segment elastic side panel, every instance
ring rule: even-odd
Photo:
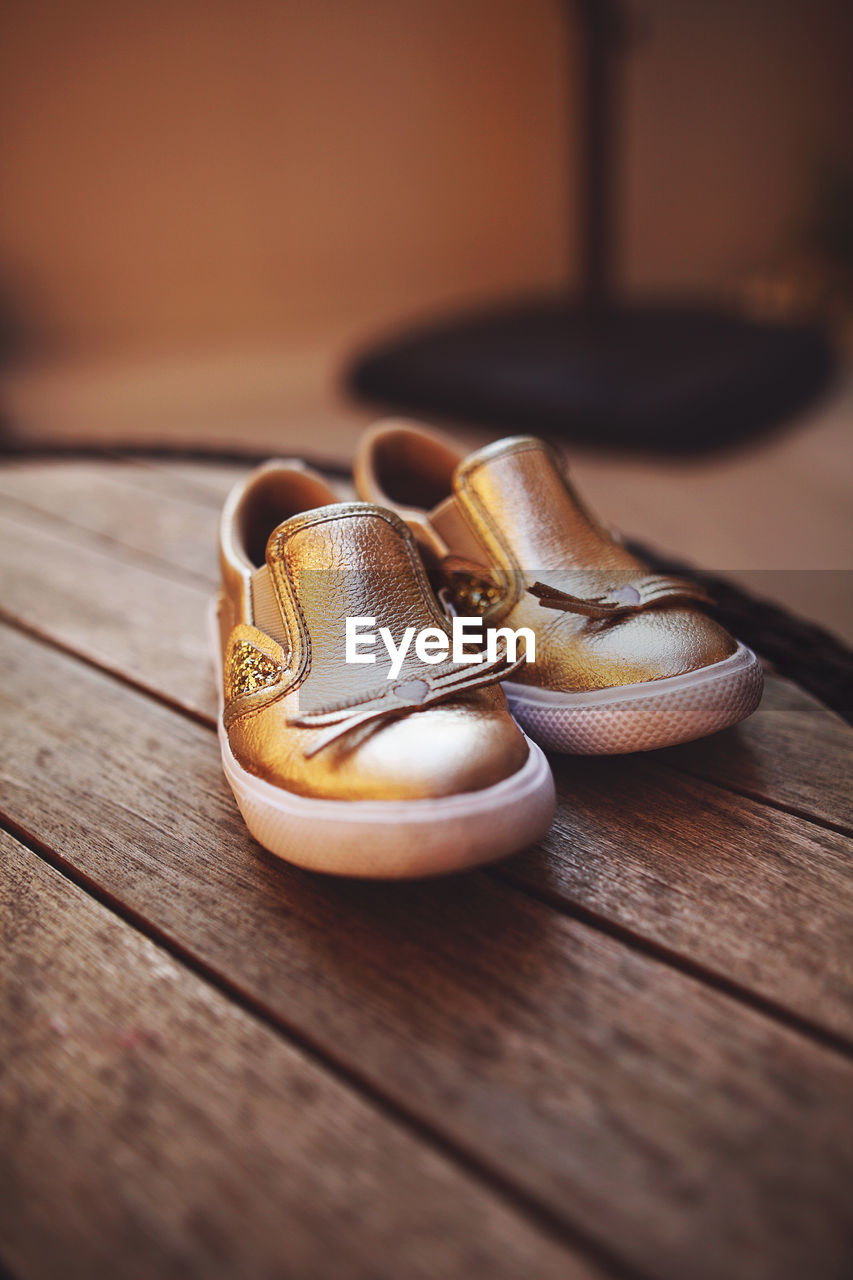
[[[289,647],[285,626],[268,566],[265,565],[252,574],[252,595],[253,625],[276,641],[286,653]]]

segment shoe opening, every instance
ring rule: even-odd
[[[460,460],[460,454],[438,436],[415,427],[401,426],[381,428],[376,434],[372,443],[372,468],[375,486],[392,506],[431,510],[451,495],[454,471]]]
[[[265,565],[267,541],[274,530],[285,521],[305,511],[337,502],[339,498],[320,476],[288,466],[264,468],[248,484],[235,511],[233,528],[236,548],[253,569]]]

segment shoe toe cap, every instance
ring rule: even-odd
[[[503,781],[523,767],[528,757],[528,744],[507,710],[486,700],[467,698],[450,701],[392,722],[368,735],[353,754],[353,766],[358,770],[363,786],[375,796],[391,798],[435,798],[484,789]]]
[[[352,730],[316,753],[305,755],[318,731],[288,727],[285,708],[274,704],[259,716],[239,719],[229,729],[229,743],[239,765],[270,783],[300,795],[339,800],[404,800],[437,798],[485,789],[512,776],[526,764],[529,744],[508,711],[502,690],[488,687],[385,722],[375,722]]]
[[[690,672],[723,660],[736,651],[736,642],[718,623],[693,608],[670,608],[639,613],[616,622],[587,620],[580,629],[565,635],[560,627],[548,637],[542,656],[537,664],[549,687],[571,690],[605,688],[662,679]]]

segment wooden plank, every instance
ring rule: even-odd
[[[214,507],[218,513],[233,485],[250,473],[252,465],[228,464],[206,461],[188,461],[138,458],[137,462],[149,475],[153,491],[160,492],[177,492],[184,496],[191,492],[199,499]],[[356,496],[353,484],[347,471],[340,469],[331,472],[320,469],[342,500],[352,500]],[[275,455],[286,460],[291,456],[286,452]]]
[[[136,460],[139,469],[146,473],[155,491],[160,492],[193,492],[198,500],[207,504],[218,512],[234,484],[248,474],[253,469],[251,465],[147,458],[142,457]]]
[[[217,580],[216,548],[218,520],[222,505],[233,484],[250,473],[252,466],[196,461],[138,458],[125,461],[82,462],[65,460],[57,462],[13,462],[0,465],[0,495],[26,505],[54,520],[57,516],[86,531],[98,533],[110,541],[161,560],[168,568],[182,567],[209,582]],[[826,708],[818,699],[779,674],[767,672],[761,710],[813,710],[843,725],[844,721]],[[344,501],[356,497],[352,482],[335,474],[328,481]]]
[[[485,873],[408,887],[342,882],[300,872],[266,855],[249,840],[221,778],[214,736],[201,726],[24,636],[4,635],[2,796],[7,816],[186,954],[406,1114],[564,1222],[640,1271],[679,1278],[839,1276],[850,1243],[853,1064],[643,953],[525,897]]]
[[[539,849],[510,862],[503,871],[513,882],[585,910],[770,1001],[853,1042],[853,975],[850,922],[853,917],[853,840],[689,777],[666,773],[653,762],[637,756],[605,759],[552,758],[559,799],[556,821]]]
[[[12,463],[0,464],[0,495],[53,519],[58,516],[84,531],[98,533],[108,541],[156,558],[168,569],[178,565],[209,582],[217,580],[216,549],[218,519],[223,501],[234,483],[252,470],[250,466],[140,458],[127,461]],[[780,675],[767,671],[761,710],[813,710],[843,725],[844,721],[824,706],[817,698]],[[353,485],[337,475],[328,481],[344,501],[355,497]]]
[[[838,723],[846,723],[840,715],[830,709],[814,695],[765,664],[765,682],[764,693],[760,704],[761,710],[782,711],[796,710],[801,711],[810,711],[824,717],[831,718]]]
[[[0,831],[0,928],[5,966],[0,1001],[6,1048],[2,1073],[4,1132],[0,1152],[0,1251],[21,1276],[149,1277],[310,1275],[388,1277],[473,1274],[511,1278],[524,1274],[585,1278],[601,1274],[423,1143],[63,878],[28,850]]]
[[[840,837],[659,768],[646,760],[583,761],[553,757],[562,797],[557,822],[545,846],[552,858],[519,862],[516,882],[558,895],[569,905],[578,904],[806,1018],[842,1036],[851,1035],[850,973],[843,968],[851,895],[849,848]],[[205,592],[160,577],[147,566],[118,562],[105,550],[44,532],[36,522],[0,518],[0,558],[5,584],[4,609],[27,625],[213,722],[214,702],[205,619],[209,601]],[[833,811],[843,780],[836,769],[833,792],[799,750],[800,772],[778,773],[775,795],[796,787],[798,806]],[[772,782],[779,749],[769,755],[757,746],[756,758],[768,761],[762,776]],[[743,727],[724,737],[731,755],[747,730]],[[710,843],[721,850],[718,858],[696,853]],[[808,720],[838,733],[836,720]],[[656,797],[650,808],[645,789]]]
[[[73,537],[57,524],[46,529],[40,516],[16,512],[13,518],[8,505],[0,513],[0,573],[3,583],[0,613],[78,653],[107,670],[114,672],[212,721],[216,706],[206,621],[213,589],[169,577],[149,566],[116,554],[83,534]]]
[[[179,699],[195,713],[214,714],[212,700],[199,685],[198,646],[206,647],[205,606],[196,607],[197,594],[182,603],[173,586],[158,588],[155,563],[142,566],[155,572],[139,575],[137,563],[123,555],[119,544],[160,557],[164,575],[171,579],[169,560],[171,545],[183,569],[207,562],[206,588],[213,586],[217,511],[192,502],[177,501],[163,486],[163,469],[126,467],[117,485],[93,468],[65,480],[62,466],[53,471],[41,497],[39,480],[26,480],[26,468],[0,468],[0,491],[25,492],[28,502],[48,513],[61,505],[66,517],[86,522],[113,541],[99,545],[66,529],[53,531],[70,545],[45,552],[43,526],[36,516],[7,506],[6,544],[0,546],[0,568],[11,585],[3,597],[7,615],[65,644],[72,644],[94,661],[110,666],[112,657],[124,647],[127,674],[145,687],[156,688],[149,655],[164,643],[164,627],[171,630],[174,651],[172,664],[161,669],[169,697]],[[658,756],[659,760],[801,814],[842,827],[849,825],[850,789],[844,784],[852,737],[843,722],[790,682],[770,675],[760,711],[746,725],[709,743]],[[110,645],[109,659],[100,643],[88,646],[79,618],[104,613],[104,601],[114,594],[119,583],[118,599],[130,591],[153,604],[135,618],[132,636],[127,633],[127,614],[119,614],[105,638],[103,617],[97,631]],[[807,721],[766,714],[780,710],[810,709],[817,717]],[[111,554],[124,561],[120,574],[110,567],[103,557]],[[180,487],[195,464],[177,464]],[[122,524],[122,513],[138,497],[135,516]],[[801,733],[815,738],[815,749],[802,750]],[[150,647],[140,646],[140,628],[150,628]],[[145,490],[141,495],[128,495],[131,483]],[[34,579],[45,580],[46,592],[40,593]],[[62,492],[75,494],[74,501],[62,501]]]
[[[50,527],[60,531],[65,522],[165,566],[173,577],[177,568],[213,586],[218,586],[217,511],[174,490],[164,495],[162,479],[158,486],[145,483],[148,477],[157,474],[129,463],[109,462],[46,462],[0,466],[0,496],[46,517]]]
[[[61,532],[66,525],[94,535],[120,556],[124,547],[173,578],[182,569],[200,586],[219,587],[218,528],[221,505],[236,479],[248,472],[247,468],[211,468],[177,463],[153,467],[118,461],[78,462],[52,462],[7,464],[0,466],[0,492],[11,519],[41,514],[46,520],[36,522]],[[352,497],[352,487],[336,481],[334,486],[342,497]],[[211,471],[215,477],[193,486],[193,476]]]
[[[661,753],[659,761],[760,800],[770,798],[779,806],[853,833],[853,729],[838,718],[803,709],[774,711],[762,705],[754,716],[734,730]]]

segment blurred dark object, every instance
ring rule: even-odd
[[[4,278],[0,283],[0,374],[30,353],[33,342],[31,326],[19,299],[20,290],[13,288],[11,283]],[[8,446],[11,435],[5,404],[0,401],[0,450],[5,450]],[[0,1280],[4,1279],[0,1272]]]
[[[617,61],[630,33],[618,0],[570,0],[569,7],[579,16],[582,39],[583,176],[580,257],[582,276],[579,298],[525,302],[423,328],[358,356],[347,375],[348,385],[361,397],[397,408],[495,426],[558,433],[585,443],[662,452],[704,452],[749,439],[803,407],[827,384],[835,364],[826,332],[815,323],[767,323],[699,305],[623,305],[615,294],[618,78]]]
[[[812,245],[840,280],[838,284],[848,291],[853,287],[853,169],[832,165],[824,168],[818,179],[818,195],[806,234]]]
[[[533,302],[500,312],[493,312],[423,330],[364,357],[353,370],[352,384],[360,395],[412,411],[477,422],[501,428],[560,433],[585,443],[679,453],[700,452],[737,443],[771,426],[810,401],[826,382],[832,370],[832,355],[824,336],[814,326],[758,323],[720,311],[685,307],[639,307],[590,312],[558,302]]]

